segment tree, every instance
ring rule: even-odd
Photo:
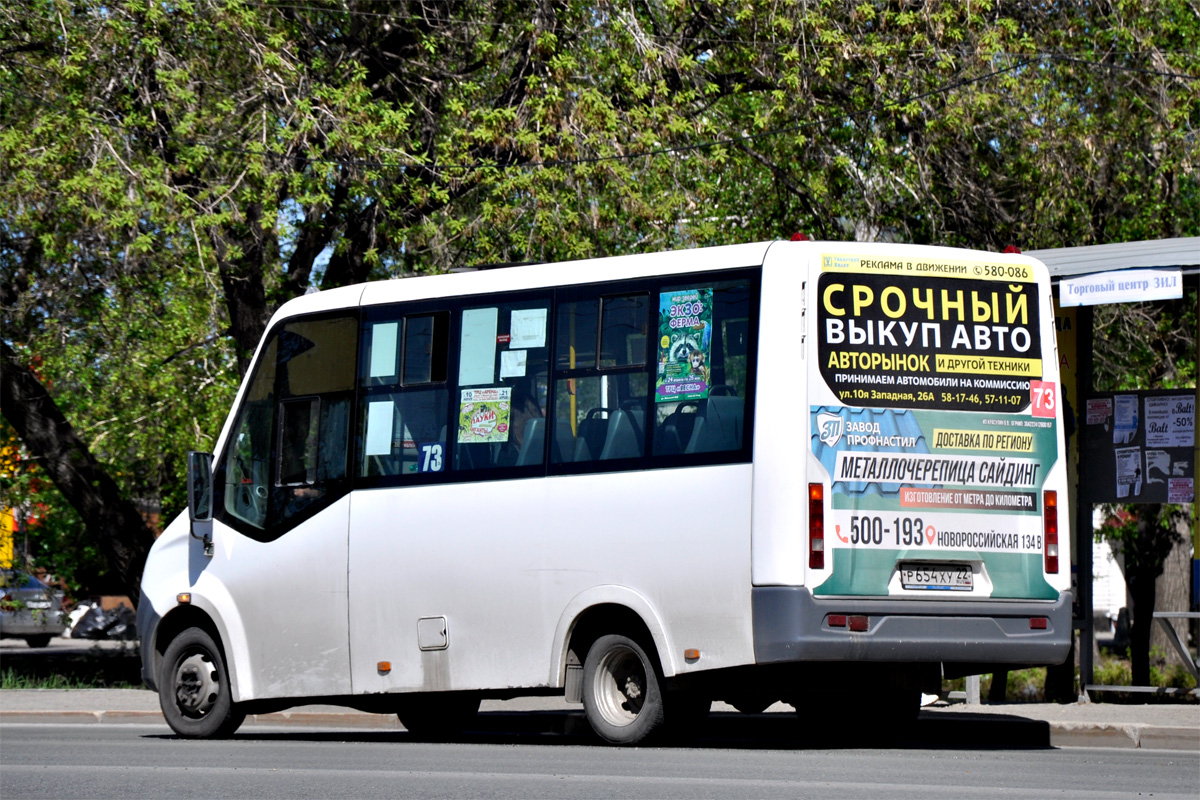
[[[225,408],[272,313],[288,299],[309,290],[491,261],[548,260],[784,236],[798,229],[834,240],[857,235],[990,248],[1074,244],[1197,228],[1195,57],[1200,24],[1185,3],[1069,2],[1032,10],[996,2],[844,5],[760,0],[696,3],[673,0],[470,0],[460,3],[348,0],[258,1],[32,0],[0,9],[0,220],[0,308],[12,365],[43,361],[40,380],[76,436],[37,418],[41,405],[22,411],[34,426],[63,432],[77,457],[114,476],[121,497],[156,501],[169,513],[182,506],[182,451],[211,448]],[[137,559],[145,537],[128,515],[120,526],[81,514],[94,538],[115,536]],[[22,438],[35,459],[48,457],[33,437],[25,423]]]
[[[1161,504],[1141,504],[1136,506],[1106,506],[1107,522],[1103,531],[1124,558],[1124,572],[1133,604],[1130,643],[1133,686],[1150,686],[1150,645],[1156,596],[1156,583],[1172,550],[1185,540],[1178,528],[1185,524],[1190,516],[1185,507]]]

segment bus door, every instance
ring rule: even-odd
[[[354,402],[354,370],[358,323],[355,315],[291,320],[276,330],[264,347],[217,468],[216,482],[219,492],[212,559],[204,570],[219,582],[231,601],[225,622],[233,653],[247,653],[250,670],[237,672],[241,699],[350,693],[347,617],[348,456]]]

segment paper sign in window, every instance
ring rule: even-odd
[[[474,443],[507,442],[509,438],[511,387],[490,387],[477,389],[466,389],[461,391],[461,398],[457,442],[462,443]]]
[[[515,350],[501,351],[500,372],[500,378],[503,379],[513,377],[522,377],[526,375],[527,357],[528,350]]]
[[[386,323],[377,323],[372,326],[370,367],[369,377],[387,377],[396,375],[396,361],[398,338],[398,322],[388,322]]]
[[[495,307],[464,310],[462,318],[462,340],[460,354],[459,384],[463,386],[482,384],[490,384],[495,382],[495,363],[498,311]]]
[[[364,455],[391,455],[394,411],[395,407],[391,400],[386,401],[373,401],[368,404],[366,439],[364,446]]]
[[[511,311],[510,328],[511,339],[510,344],[510,349],[533,348],[545,347],[546,342],[547,310],[543,308],[538,309],[516,310]]]

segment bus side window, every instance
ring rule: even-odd
[[[726,281],[708,285],[666,286],[660,296],[659,331],[661,338],[657,344],[654,450],[655,455],[673,455],[741,450],[744,444],[749,348],[750,287],[746,283]]]
[[[354,394],[358,321],[354,317],[295,321],[285,324],[280,336],[277,384],[280,399],[278,440],[275,448],[279,459],[271,492],[270,520],[271,526],[284,526],[315,513],[337,497],[346,486],[350,415]]]
[[[551,451],[551,463],[580,463],[638,458],[645,454],[646,415],[649,386],[647,370],[650,299],[646,292],[623,295],[599,296],[559,304],[556,338],[555,428]]]
[[[362,379],[364,399],[360,416],[358,477],[398,476],[445,471],[449,395],[446,383],[449,339],[449,312],[444,310],[400,316],[381,312],[387,318],[370,321],[364,325]]]
[[[550,300],[535,298],[505,302],[491,306],[462,309],[459,348],[458,386],[451,398],[453,450],[453,469],[460,471],[532,467],[544,464],[549,336]]]
[[[265,347],[252,381],[245,394],[237,423],[227,445],[224,458],[220,467],[222,480],[223,508],[227,515],[255,529],[261,530],[266,527],[269,492],[270,453],[275,426],[275,383],[278,337],[273,337]]]
[[[264,347],[233,432],[219,466],[222,518],[249,536],[264,542],[278,538],[295,524],[339,498],[347,489],[350,420],[354,394],[354,372],[358,322],[355,317],[294,320],[284,324]]]

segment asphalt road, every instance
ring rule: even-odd
[[[584,737],[515,734],[467,737],[459,743],[421,743],[404,733],[322,730],[243,733],[228,741],[187,741],[174,738],[165,726],[135,725],[105,726],[8,724],[0,727],[0,798],[211,798],[476,797],[501,798],[618,797],[707,798],[911,798],[915,800],[1032,797],[1093,798],[1125,797],[1194,798],[1200,795],[1200,753],[1149,750],[904,748],[900,743],[874,749],[791,747],[777,749],[755,740],[617,750],[592,744]]]

